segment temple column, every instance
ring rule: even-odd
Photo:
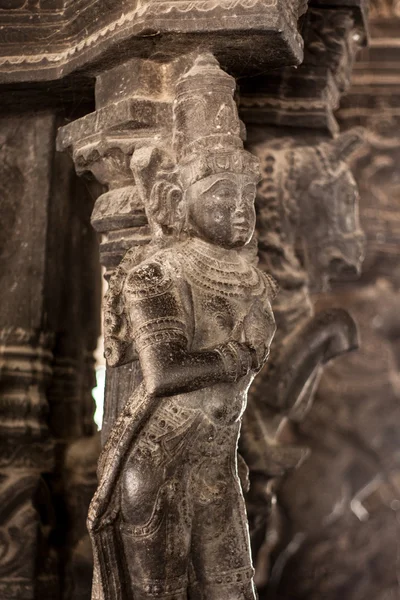
[[[91,212],[91,201],[84,189],[80,189],[69,159],[55,152],[56,130],[61,121],[57,110],[50,108],[34,113],[13,114],[0,119],[2,233],[0,237],[1,279],[3,294],[0,313],[0,397],[1,417],[0,471],[1,519],[0,598],[24,600],[68,598],[67,589],[71,591],[71,546],[69,526],[72,516],[67,497],[79,497],[70,487],[71,479],[65,465],[67,451],[73,441],[94,434],[87,400],[92,384],[88,379],[88,354],[92,353],[97,343],[99,310],[96,304],[96,287],[99,276],[96,255],[96,242],[87,222],[87,206]],[[71,207],[71,198],[75,198],[76,206]],[[90,495],[96,484],[94,478]],[[83,508],[84,520],[87,506]]]
[[[151,241],[151,234],[143,203],[143,194],[149,194],[157,175],[157,169],[161,171],[168,166],[163,164],[149,166],[149,190],[142,190],[134,175],[131,164],[136,152],[153,147],[165,148],[172,144],[173,106],[178,79],[193,65],[194,58],[208,50],[208,40],[204,48],[187,48],[187,53],[173,51],[168,60],[159,61],[134,57],[106,71],[99,71],[96,80],[96,111],[62,128],[59,133],[58,147],[71,153],[78,173],[83,175],[92,174],[102,187],[95,204],[92,216],[92,225],[101,236],[100,247],[100,260],[106,271],[107,281],[117,271],[121,260],[127,252],[140,254],[140,249]],[[124,365],[107,369],[105,407],[101,441],[105,443],[116,420],[123,408],[123,401],[127,399],[142,381],[137,360]],[[227,69],[239,75],[246,60],[246,48],[234,47],[234,53],[228,56],[219,40],[211,44],[211,50]],[[281,64],[294,62],[293,56],[286,53],[279,55],[272,51],[276,43],[276,38],[267,36],[265,43],[267,53],[264,58],[264,63],[274,66],[278,57]],[[289,31],[292,37],[285,38],[285,44],[302,45],[296,30],[296,17],[304,11],[305,6],[300,2],[300,7],[293,7],[292,19],[286,23],[283,31]],[[213,95],[214,81],[205,79],[199,98],[200,108],[206,93]],[[223,109],[215,118],[216,126],[223,129],[230,125]],[[195,119],[195,113],[186,114],[183,106],[181,119]],[[228,85],[228,107],[232,105],[231,90]],[[112,312],[105,315],[105,323],[116,315]],[[106,357],[110,362],[112,358],[106,352]],[[274,28],[277,22],[270,18]],[[235,55],[239,60],[233,61]]]
[[[54,524],[54,508],[46,479],[54,469],[54,445],[48,426],[49,403],[47,397],[47,389],[52,378],[53,350],[55,333],[48,315],[46,279],[48,275],[46,250],[49,236],[48,214],[52,191],[52,178],[56,121],[54,114],[45,113],[29,117],[21,116],[2,118],[0,125],[2,158],[1,162],[2,210],[3,223],[0,250],[2,266],[1,277],[4,300],[0,314],[1,336],[0,402],[1,406],[1,525],[3,549],[0,561],[0,596],[6,599],[58,598],[59,594],[57,555],[49,542],[49,533]]]

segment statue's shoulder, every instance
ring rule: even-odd
[[[138,265],[128,270],[125,282],[125,292],[130,296],[138,299],[145,298],[149,298],[167,293],[175,284],[177,264],[176,266],[172,249],[167,248],[159,250]]]

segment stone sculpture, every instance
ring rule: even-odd
[[[198,448],[209,448],[204,469],[198,466],[197,501],[216,520],[227,479],[213,480],[217,437],[202,444],[202,422],[179,424],[185,404],[158,446],[148,439],[165,404],[187,398],[210,397],[214,388],[229,385],[234,399],[242,368],[249,382],[267,354],[273,321],[258,329],[263,309],[245,312],[273,292],[273,284],[254,270],[257,258],[254,241],[220,255],[220,231],[212,258],[193,223],[204,217],[203,197],[249,192],[257,177],[251,160],[244,159],[241,131],[232,97],[233,83],[210,58],[198,59],[196,76],[183,77],[195,52],[211,52],[226,72],[240,80],[241,116],[250,132],[248,149],[262,158],[263,179],[258,196],[259,268],[276,279],[281,291],[272,307],[277,325],[269,362],[254,382],[242,423],[237,466],[246,499],[258,593],[270,599],[284,591],[309,596],[328,589],[307,578],[311,563],[304,551],[288,562],[287,555],[297,543],[296,527],[309,514],[301,499],[301,488],[316,499],[322,479],[286,475],[304,459],[309,445],[318,463],[322,449],[297,434],[308,430],[320,439],[333,428],[329,417],[325,431],[309,412],[322,369],[329,358],[356,346],[356,328],[346,311],[329,309],[314,316],[312,290],[339,272],[357,270],[361,257],[353,183],[343,164],[352,135],[327,143],[339,130],[334,113],[349,85],[356,52],[367,42],[367,0],[32,0],[0,0],[0,69],[2,117],[0,128],[0,210],[3,226],[0,236],[4,306],[0,312],[1,445],[0,598],[24,600],[87,600],[91,592],[91,545],[84,521],[94,489],[98,443],[92,419],[93,353],[97,339],[97,248],[88,215],[95,200],[92,223],[100,239],[100,260],[111,282],[106,317],[108,366],[102,441],[112,436],[101,463],[102,483],[89,518],[97,552],[95,595],[103,597],[165,597],[165,571],[150,592],[131,588],[126,558],[131,550],[118,526],[132,517],[127,478],[134,474],[143,517],[159,487],[166,516],[171,498],[187,498],[181,478],[175,490],[170,485],[181,469],[191,470]],[[182,372],[171,367],[162,378],[170,387],[158,397],[156,380],[142,416],[128,413],[150,376],[139,364],[139,355],[155,345],[176,344],[186,361],[207,351],[196,385],[200,385],[214,360],[216,382],[229,375],[232,381],[176,392]],[[388,41],[398,39],[398,0],[370,0],[373,19],[391,21],[371,50],[381,62],[374,87],[362,92],[354,107],[386,113],[375,90],[389,90],[387,101],[397,109],[398,97],[388,85],[398,74],[382,65],[382,57],[398,60]],[[140,349],[147,332],[136,327],[148,317],[133,319],[135,311],[171,296],[186,299],[184,319],[173,315],[168,327],[149,331],[150,346]],[[154,490],[131,456],[146,444],[178,459],[171,476],[153,463]],[[160,283],[169,289],[138,299],[126,282],[150,264],[159,268]],[[182,595],[212,597],[201,566],[193,564],[188,550]],[[59,148],[71,152],[78,174],[91,172],[97,182],[79,194],[68,156],[54,153],[56,130],[60,125]],[[239,562],[250,568],[248,543],[236,543],[246,526],[242,514],[231,533]],[[218,574],[218,598],[236,594],[213,553],[208,552]],[[236,301],[245,326],[243,338],[234,326],[229,347],[223,345],[236,316]],[[374,361],[375,341],[370,355],[363,354],[366,371],[393,372]],[[334,549],[317,564],[324,577],[327,562],[335,577]],[[251,295],[248,303],[222,292],[230,285]],[[374,304],[383,312],[388,289],[378,284]],[[353,578],[356,552],[339,554]],[[199,313],[209,320],[206,339],[200,339]],[[222,445],[234,463],[236,454],[232,436]],[[287,517],[286,538],[277,532],[280,512]],[[326,468],[336,492],[341,473]],[[333,391],[337,411],[349,402]],[[199,307],[209,283],[213,300]],[[145,295],[157,274],[157,269],[142,286]],[[293,565],[307,579],[306,587],[294,575]],[[396,329],[391,316],[382,337]],[[150,375],[163,375],[161,358]],[[175,531],[182,549],[188,534]],[[375,587],[362,589],[362,597],[372,597]],[[350,307],[347,298],[337,295],[339,306]],[[315,538],[310,537],[309,552],[315,556]],[[168,429],[168,419],[160,419],[160,431]],[[220,523],[211,531],[215,539],[220,534]],[[221,216],[223,226],[232,222],[230,216]],[[259,351],[255,354],[242,344],[250,343]],[[310,508],[314,527],[322,531]],[[230,276],[226,262],[233,255]],[[186,220],[188,206],[195,218]],[[241,215],[234,226],[241,231]]]
[[[361,278],[356,281],[337,282],[330,292],[319,296],[317,309],[340,305],[350,311],[360,327],[361,349],[350,357],[344,357],[328,368],[321,380],[315,403],[306,420],[298,427],[298,437],[311,448],[311,456],[300,473],[294,473],[282,490],[283,509],[292,523],[293,534],[300,542],[285,564],[277,594],[282,598],[335,600],[339,595],[349,600],[362,600],[367,597],[393,600],[398,597],[398,567],[396,563],[400,498],[398,423],[400,419],[399,392],[399,319],[400,285],[398,251],[400,239],[399,199],[400,195],[400,122],[398,108],[400,62],[393,31],[398,31],[400,20],[396,19],[395,2],[373,2],[370,26],[373,43],[367,57],[356,65],[352,87],[348,96],[343,99],[338,119],[343,129],[362,125],[365,129],[365,144],[352,162],[352,170],[360,190],[360,219],[367,238],[366,254]]]
[[[326,361],[357,346],[357,331],[351,315],[335,306],[314,315],[313,292],[328,288],[332,279],[359,275],[364,249],[364,241],[359,222],[357,187],[346,161],[364,139],[359,129],[337,135],[339,128],[334,116],[341,97],[349,87],[356,52],[366,43],[366,3],[357,1],[324,3],[313,0],[303,22],[302,33],[305,44],[303,64],[297,69],[287,68],[243,81],[239,106],[248,131],[248,148],[260,158],[262,173],[256,204],[260,267],[273,275],[281,288],[273,307],[278,330],[271,348],[271,359],[257,378],[249,392],[248,407],[244,416],[240,449],[250,469],[250,491],[246,498],[256,573],[255,580],[261,598],[275,598],[285,560],[297,543],[288,509],[295,500],[281,483],[292,480],[290,472],[303,461],[309,445],[296,432],[307,419]],[[307,469],[307,462],[298,471],[297,481],[301,480],[302,469]]]
[[[203,598],[209,600],[255,598],[245,507],[237,469],[237,442],[249,385],[267,358],[275,326],[270,304],[276,290],[275,281],[252,265],[252,252],[246,253],[255,225],[254,199],[259,172],[257,159],[243,149],[234,95],[235,80],[221,70],[212,55],[200,55],[177,83],[173,114],[175,158],[159,148],[144,147],[135,151],[131,163],[153,233],[153,241],[143,249],[128,251],[110,282],[105,317],[105,355],[112,366],[139,359],[143,381],[126,402],[122,413],[112,430],[100,460],[100,483],[89,512],[89,526],[95,551],[94,599],[188,598]],[[204,89],[204,78],[214,86]]]
[[[314,315],[310,292],[326,287],[335,276],[355,275],[360,269],[363,256],[364,238],[359,225],[357,185],[344,159],[361,144],[361,131],[357,129],[342,135],[332,141],[306,146],[298,146],[294,137],[267,139],[257,144],[250,143],[251,150],[261,159],[262,177],[256,201],[260,269],[271,273],[280,285],[280,292],[273,306],[277,324],[277,333],[271,349],[271,359],[263,369],[250,390],[248,406],[244,418],[240,450],[250,469],[250,489],[247,500],[254,557],[259,557],[258,585],[263,586],[268,576],[269,553],[279,540],[275,498],[279,479],[300,464],[307,455],[307,448],[301,447],[291,432],[291,423],[302,421],[310,408],[325,364],[338,355],[355,349],[358,345],[357,328],[352,318],[345,310],[333,308]]]

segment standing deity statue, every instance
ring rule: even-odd
[[[275,328],[271,305],[277,287],[272,279],[254,266],[250,243],[256,226],[254,202],[259,173],[258,160],[243,149],[240,124],[233,96],[235,84],[211,55],[200,55],[177,83],[173,112],[174,137],[169,147],[136,147],[131,164],[154,236],[149,246],[129,250],[110,281],[105,310],[105,353],[110,367],[139,361],[142,381],[136,389],[127,391],[122,412],[111,431],[99,462],[99,486],[91,505],[88,523],[94,550],[95,566],[93,600],[251,600],[256,598],[246,513],[238,467],[237,445],[249,386],[267,359]]]

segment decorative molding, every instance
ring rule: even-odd
[[[400,4],[399,0],[370,0],[370,16],[371,20],[378,19],[396,18],[400,18]]]
[[[299,64],[302,56],[302,39],[297,30],[297,20],[306,10],[306,0],[297,0],[294,4],[278,0],[223,0],[219,3],[214,0],[150,0],[138,2],[133,10],[126,10],[130,4],[125,2],[121,7],[112,1],[102,12],[98,2],[82,3],[78,16],[68,7],[63,11],[54,13],[54,19],[50,21],[46,9],[42,15],[38,7],[37,19],[33,25],[28,11],[0,10],[0,23],[18,12],[25,21],[8,20],[7,31],[0,33],[0,69],[3,81],[24,79],[24,69],[31,68],[31,79],[36,73],[37,79],[59,78],[79,67],[83,67],[98,60],[105,50],[118,51],[117,45],[130,38],[142,42],[131,44],[132,49],[140,56],[146,49],[148,36],[152,36],[152,46],[160,40],[162,51],[170,52],[161,38],[161,34],[178,34],[186,36],[186,49],[195,43],[190,34],[198,35],[207,30],[207,39],[218,48],[218,34],[224,31],[252,31],[258,36],[263,29],[263,46],[270,44],[275,48],[279,47],[288,64]],[[46,38],[52,37],[52,46],[43,43],[43,30]],[[268,63],[273,60],[274,53],[268,53]],[[21,55],[21,42],[25,53]],[[239,52],[243,44],[236,47]]]
[[[303,63],[295,70],[287,68],[271,74],[268,78],[261,76],[252,78],[241,87],[241,113],[246,123],[281,125],[292,127],[307,127],[334,134],[338,132],[338,127],[334,117],[333,111],[338,108],[341,95],[345,93],[349,86],[354,60],[357,52],[365,42],[365,33],[351,6],[341,6],[337,8],[321,5],[321,7],[311,7],[304,18],[302,30],[305,46]]]

